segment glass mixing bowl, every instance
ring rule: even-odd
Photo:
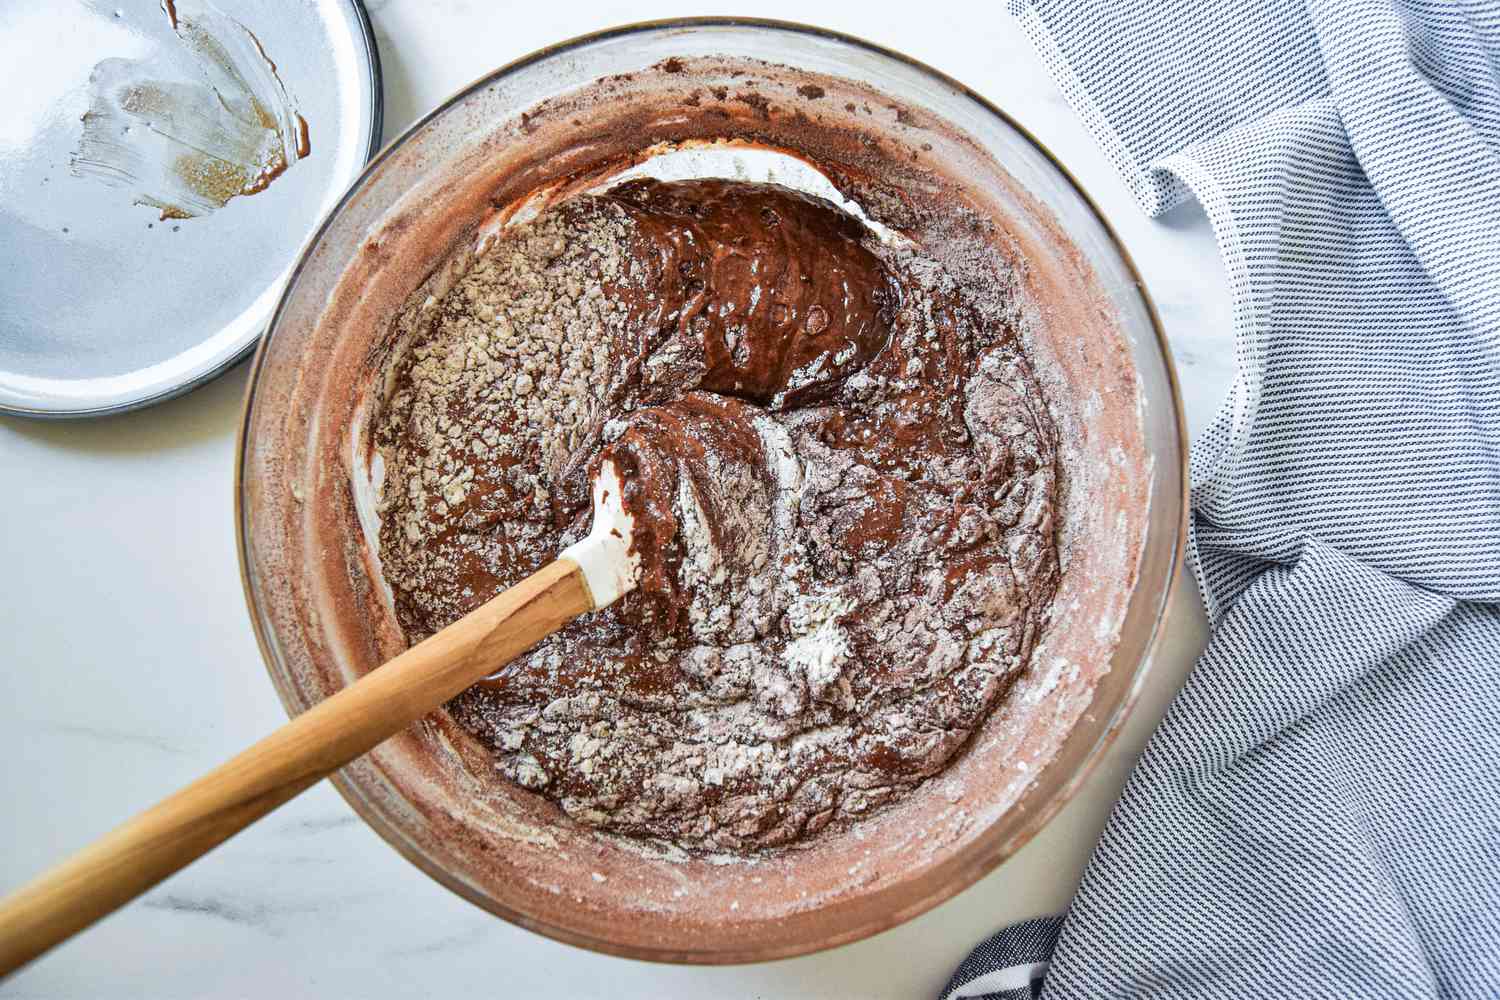
[[[784,150],[812,162],[880,222],[905,231],[980,217],[1027,305],[1029,349],[1050,390],[1066,452],[1063,511],[1065,572],[1048,630],[1025,675],[949,769],[877,815],[801,848],[750,860],[706,859],[608,837],[571,821],[550,802],[483,773],[492,765],[441,711],[346,767],[333,782],[378,833],[437,881],[501,917],[570,943],[644,959],[719,963],[787,957],[855,940],[914,917],[974,882],[1030,839],[1076,792],[1131,710],[1147,672],[1181,553],[1186,521],[1185,442],[1177,384],[1158,319],[1125,250],[1087,195],[1043,147],[1001,111],[938,71],[856,39],[798,25],[734,19],[700,19],[625,27],[570,41],[505,66],[454,96],[380,154],[304,249],[256,359],[239,454],[239,542],[250,612],[272,679],[290,713],[303,710],[404,647],[373,548],[368,417],[394,316],[448,255],[538,191],[567,191],[664,150]]]

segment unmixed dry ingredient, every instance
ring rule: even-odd
[[[413,642],[439,629],[542,566],[588,529],[590,470],[607,454],[621,470],[646,573],[640,589],[609,609],[580,618],[514,663],[498,680],[471,689],[449,705],[456,719],[492,750],[498,775],[552,799],[572,818],[611,831],[699,850],[749,852],[792,843],[871,814],[944,769],[1027,664],[1057,586],[1057,436],[1036,380],[1009,321],[1012,304],[1005,289],[962,290],[938,263],[910,247],[884,244],[835,206],[782,188],[725,181],[643,182],[571,199],[509,229],[402,316],[375,440],[385,459],[379,551],[401,624]]]

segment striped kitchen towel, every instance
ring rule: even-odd
[[[1190,557],[1214,631],[1208,647],[1129,780],[1066,916],[1004,929],[975,951],[943,994],[945,998],[1256,997],[1500,997],[1500,0],[1009,0],[1061,87],[1151,215],[1194,196],[1212,219],[1232,293],[1239,370],[1228,400],[1194,447]]]

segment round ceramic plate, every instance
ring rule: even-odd
[[[140,407],[180,394],[220,373],[246,354],[262,331],[302,244],[377,149],[382,125],[378,53],[367,16],[358,0],[65,0],[57,4],[0,3],[0,32],[7,54],[0,68],[0,245],[0,411],[42,417],[104,414]]]

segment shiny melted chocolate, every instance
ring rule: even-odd
[[[783,188],[710,180],[663,183],[644,179],[623,185],[605,196],[619,205],[634,222],[633,254],[649,268],[647,295],[624,296],[638,314],[634,327],[643,332],[638,358],[643,361],[663,349],[680,352],[685,364],[698,368],[689,376],[699,390],[746,399],[778,411],[824,400],[849,375],[864,367],[886,345],[899,288],[892,275],[864,243],[867,233],[856,220],[824,203]],[[669,394],[681,390],[674,378],[661,387]]]

